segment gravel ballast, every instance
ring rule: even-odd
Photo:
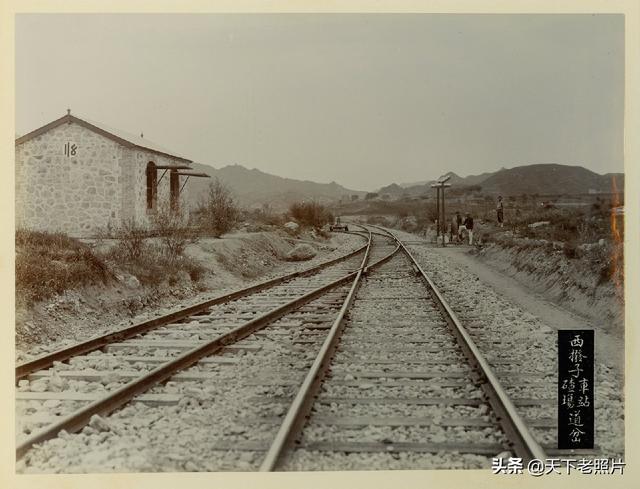
[[[301,438],[302,446],[285,459],[282,470],[461,469],[490,468],[492,458],[505,450],[506,439],[479,387],[468,380],[471,371],[439,313],[411,268],[398,268],[399,261],[407,261],[402,254],[367,274],[350,311],[340,345]],[[257,471],[264,455],[320,347],[339,307],[349,288],[346,284],[234,345],[182,372],[185,376],[154,387],[146,393],[160,398],[177,397],[177,401],[164,404],[133,402],[107,417],[95,416],[79,433],[65,434],[34,447],[17,465],[18,473],[50,473],[200,471]],[[504,298],[467,271],[428,246],[415,244],[410,250],[444,294],[526,420],[556,420],[556,328]],[[49,377],[19,383],[18,392],[52,392],[104,393],[122,386],[127,373],[142,373],[187,350],[183,348],[138,345],[97,351],[54,366]],[[154,331],[144,338],[161,342],[203,342],[231,329],[230,322],[239,324],[283,302],[303,284],[318,286],[324,279],[303,279],[274,288],[273,294],[247,300],[248,308],[238,302],[216,306],[209,315]],[[597,357],[595,399],[597,457],[618,458],[624,454],[624,410],[621,381]],[[83,401],[23,400],[17,404],[18,439],[83,405]],[[441,450],[436,453],[415,453],[393,446],[402,443],[457,444],[462,447],[497,446],[495,453],[474,454],[459,450]],[[381,450],[349,453],[305,448],[322,442],[383,445]],[[423,418],[416,424],[335,424],[331,420],[349,418]],[[556,428],[540,423],[530,430],[540,443],[555,446]],[[78,370],[100,374],[100,379],[84,380],[67,376]],[[374,260],[389,252],[377,249]],[[122,354],[139,360],[123,360]],[[345,261],[340,268],[354,267]],[[478,424],[464,424],[469,418]]]
[[[557,394],[557,329],[563,329],[563,324],[548,324],[535,315],[505,298],[481,281],[477,276],[448,257],[429,246],[425,245],[409,245],[410,249],[416,259],[438,287],[470,333],[472,337],[494,368],[509,395],[515,398],[522,397],[553,400],[553,403],[542,408],[531,406],[518,408],[523,416],[533,418],[547,417],[556,419]],[[596,457],[619,458],[624,456],[624,420],[623,381],[596,351],[594,404],[596,433]],[[557,444],[555,424],[551,429],[535,430],[542,442],[553,446]],[[398,231],[393,232],[400,238],[416,242],[416,236]],[[496,364],[497,358],[509,358],[510,364]],[[530,377],[519,377],[524,372],[538,374]],[[502,351],[506,354],[499,357],[497,353]],[[502,350],[495,349],[498,345],[506,349]]]

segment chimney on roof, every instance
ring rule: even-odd
[[[141,132],[140,137],[143,138],[144,137],[143,132]]]
[[[70,108],[68,108],[67,111],[67,115],[70,115]]]

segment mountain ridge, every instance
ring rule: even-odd
[[[438,179],[451,176],[447,183],[457,186],[480,186],[482,193],[511,195],[524,193],[531,194],[554,194],[600,192],[611,192],[612,178],[616,177],[616,185],[619,190],[623,189],[624,181],[624,174],[611,172],[604,174],[599,174],[578,165],[566,165],[554,163],[541,163],[516,166],[508,169],[503,167],[499,170],[465,177],[461,177],[454,172],[447,172]],[[418,182],[414,185],[408,184],[391,184],[381,188],[379,192],[398,197],[403,195],[414,196],[423,195],[432,191],[431,186],[436,180]]]
[[[573,194],[594,192],[605,193],[612,191],[612,180],[616,178],[616,186],[619,191],[624,190],[624,173],[615,173],[599,174],[580,166],[544,163],[524,165],[463,177],[453,172],[447,172],[443,176],[450,176],[449,183],[454,187],[461,188],[475,186],[481,193],[510,195],[523,194]],[[300,180],[283,177],[267,173],[255,168],[249,169],[241,165],[229,165],[219,168],[200,163],[192,163],[193,171],[206,173],[213,178],[217,178],[231,189],[238,202],[244,207],[259,208],[266,204],[275,210],[284,210],[293,202],[304,200],[314,200],[324,204],[329,204],[356,195],[360,199],[367,195],[366,191],[349,189],[333,181],[329,183],[319,183],[308,180]],[[433,193],[431,186],[435,179],[414,185],[392,183],[379,189],[376,193],[385,194],[395,198],[428,195]],[[187,185],[186,200],[191,207],[196,206],[206,194],[210,179],[200,178],[192,178]]]
[[[193,171],[205,173],[227,185],[241,205],[249,207],[260,207],[265,203],[276,209],[285,209],[292,203],[300,200],[311,199],[323,203],[329,203],[351,195],[364,196],[367,192],[349,189],[333,181],[329,183],[320,183],[307,180],[299,180],[270,174],[254,168],[250,169],[238,164],[230,165],[218,168],[202,163],[192,163]],[[198,178],[188,183],[189,189],[186,199],[190,206],[195,206],[205,196],[211,179]]]

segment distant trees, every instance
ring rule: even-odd
[[[375,192],[368,192],[365,196],[365,200],[370,200],[375,198],[378,197],[379,194]]]

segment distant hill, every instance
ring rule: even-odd
[[[486,193],[513,195],[525,193],[532,194],[573,194],[594,192],[610,192],[612,185],[612,176],[616,177],[619,191],[624,188],[624,174],[620,173],[614,174],[601,175],[582,167],[556,164],[536,164],[506,169],[497,172],[481,182],[482,191]]]
[[[622,190],[624,186],[624,173],[610,173],[601,175],[579,166],[573,166],[557,164],[533,164],[506,169],[502,168],[495,172],[490,172],[462,177],[453,172],[447,173],[440,178],[450,176],[448,183],[456,187],[476,185],[480,185],[482,193],[511,195],[516,194],[571,194],[595,192],[611,192],[612,177],[615,176],[618,190]],[[404,195],[417,196],[432,193],[431,185],[435,180],[413,184],[392,184],[381,189],[378,193],[385,193],[397,197]]]
[[[316,200],[322,203],[331,203],[343,197],[357,194],[361,199],[367,192],[348,189],[334,182],[326,184],[285,178],[263,172],[256,169],[248,169],[240,165],[230,165],[217,169],[208,165],[192,163],[193,171],[207,173],[213,178],[217,178],[229,187],[240,204],[247,207],[258,207],[267,202],[274,210],[282,210],[288,207],[290,203],[301,200]],[[201,178],[191,178],[185,188],[187,202],[192,206],[196,205],[206,193],[211,179]]]
[[[436,180],[430,180],[411,183],[393,184],[381,188],[377,193],[384,194],[388,194],[397,197],[402,195],[417,196],[432,192],[431,186]],[[450,178],[447,183],[457,186],[464,186],[477,185],[489,177],[495,174],[495,172],[489,172],[477,175],[470,175],[466,177],[462,177],[453,172],[448,172],[441,176],[437,180],[449,176]]]
[[[496,172],[487,172],[477,175],[470,175],[463,178],[461,183],[465,185],[480,185],[487,179],[496,173],[505,169],[502,168]]]
[[[457,188],[479,184],[482,193],[510,195],[528,194],[551,195],[597,192],[610,192],[612,187],[612,177],[616,176],[616,184],[619,191],[624,190],[624,174],[620,173],[598,174],[582,167],[556,164],[535,164],[462,177],[451,171],[443,176],[451,176],[449,183]],[[334,182],[326,184],[285,178],[266,173],[256,169],[248,169],[240,165],[232,165],[217,169],[208,165],[193,163],[193,171],[207,173],[212,177],[216,177],[229,186],[239,203],[246,207],[260,207],[266,202],[275,210],[284,210],[293,202],[303,200],[314,200],[328,204],[338,201],[342,198],[357,194],[361,200],[367,192],[348,189]],[[434,181],[401,185],[393,183],[378,190],[379,195],[389,194],[393,199],[405,196],[414,197],[434,194],[433,190],[430,186]],[[185,197],[190,206],[195,206],[205,194],[211,179],[199,178],[191,178],[185,188]]]
[[[395,183],[393,183],[389,185],[381,188],[376,192],[381,195],[386,194],[395,196],[399,196],[403,194],[408,190]]]

